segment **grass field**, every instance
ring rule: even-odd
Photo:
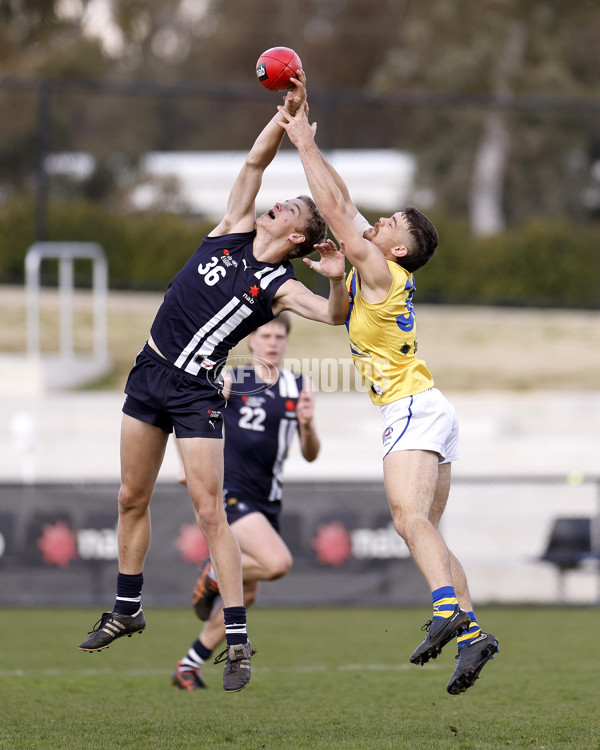
[[[114,748],[230,748],[284,750],[299,748],[357,749],[384,748],[586,748],[600,748],[600,653],[598,647],[598,610],[586,609],[491,608],[479,611],[480,622],[499,636],[501,653],[484,668],[480,680],[462,696],[449,696],[444,690],[454,666],[454,645],[449,645],[438,660],[420,669],[406,661],[422,635],[419,629],[428,613],[422,609],[256,609],[251,613],[251,636],[256,650],[251,684],[242,693],[227,695],[221,687],[222,666],[209,666],[204,673],[210,688],[189,694],[170,687],[170,673],[195,636],[197,623],[191,610],[147,610],[148,629],[143,634],[119,641],[101,654],[84,654],[75,647],[99,616],[98,610],[44,609],[4,609],[0,614],[2,657],[0,669],[0,747],[12,750]]]

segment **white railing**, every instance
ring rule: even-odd
[[[93,265],[94,359],[104,362],[108,359],[107,324],[107,305],[108,269],[104,249],[98,243],[68,242],[36,242],[27,251],[25,262],[27,303],[27,350],[30,355],[39,356],[41,351],[40,344],[40,272],[42,259],[58,259],[59,269],[60,323],[60,357],[66,360],[74,358],[73,322],[74,259],[89,259]]]

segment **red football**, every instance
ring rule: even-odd
[[[290,89],[294,86],[289,82],[292,77],[297,78],[297,70],[302,68],[302,64],[300,59],[296,52],[292,49],[287,47],[275,47],[267,50],[261,54],[256,63],[256,73],[259,81],[265,88],[274,91]]]

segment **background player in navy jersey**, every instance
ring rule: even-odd
[[[315,142],[316,127],[308,122],[308,107],[300,107],[294,115],[283,112],[281,124],[299,152],[312,194],[337,240],[344,244],[352,267],[348,280],[350,303],[347,325],[353,360],[369,388],[371,399],[381,410],[383,421],[383,464],[385,488],[395,528],[405,540],[415,562],[431,590],[434,614],[425,626],[427,635],[409,659],[420,666],[435,658],[446,644],[457,637],[459,660],[447,686],[447,692],[459,695],[473,685],[484,666],[498,650],[498,638],[480,629],[473,610],[464,569],[446,545],[438,527],[449,496],[452,462],[459,457],[459,427],[454,408],[437,388],[424,362],[416,356],[417,340],[413,296],[415,289],[414,273],[427,264],[437,248],[438,234],[430,220],[412,206],[370,225],[355,208],[343,180],[323,158]]]
[[[292,555],[279,533],[279,518],[281,511],[283,465],[295,433],[299,436],[301,453],[307,461],[316,460],[321,445],[314,424],[314,399],[309,379],[281,368],[291,323],[285,313],[250,334],[248,343],[253,356],[250,365],[226,372],[224,394],[229,401],[224,414],[225,440],[224,454],[225,464],[223,497],[228,520],[241,548],[245,607],[250,606],[256,600],[260,581],[277,579],[285,575],[292,566]],[[201,667],[226,636],[222,606],[214,607],[219,591],[211,562],[208,558],[204,563],[194,593],[194,608],[199,618],[207,621],[205,626],[186,654],[178,663],[172,678],[172,685],[190,691],[205,687]]]
[[[230,192],[225,215],[171,282],[151,327],[150,336],[138,357],[126,383],[121,432],[121,484],[119,494],[118,540],[119,568],[114,609],[104,613],[79,648],[92,653],[108,647],[116,638],[144,631],[146,624],[141,604],[144,560],[150,544],[151,530],[149,504],[171,431],[178,437],[190,497],[199,527],[207,541],[224,605],[227,647],[222,685],[227,692],[239,691],[249,682],[251,647],[247,633],[239,546],[228,524],[222,502],[223,467],[222,418],[225,403],[220,387],[220,372],[230,349],[254,330],[285,310],[332,325],[343,324],[347,307],[343,255],[334,248],[322,247],[320,269],[330,280],[329,299],[316,295],[296,280],[291,259],[307,255],[324,239],[326,226],[310,197],[302,196],[279,203],[256,219],[255,203],[264,171],[276,155],[284,133],[277,123],[282,116],[278,111],[257,137]],[[285,95],[285,110],[293,113],[305,96],[304,84],[296,79],[294,88]]]

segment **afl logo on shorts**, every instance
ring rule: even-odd
[[[392,427],[388,427],[385,431],[383,437],[383,444],[386,445],[391,440],[393,433],[393,429]]]

